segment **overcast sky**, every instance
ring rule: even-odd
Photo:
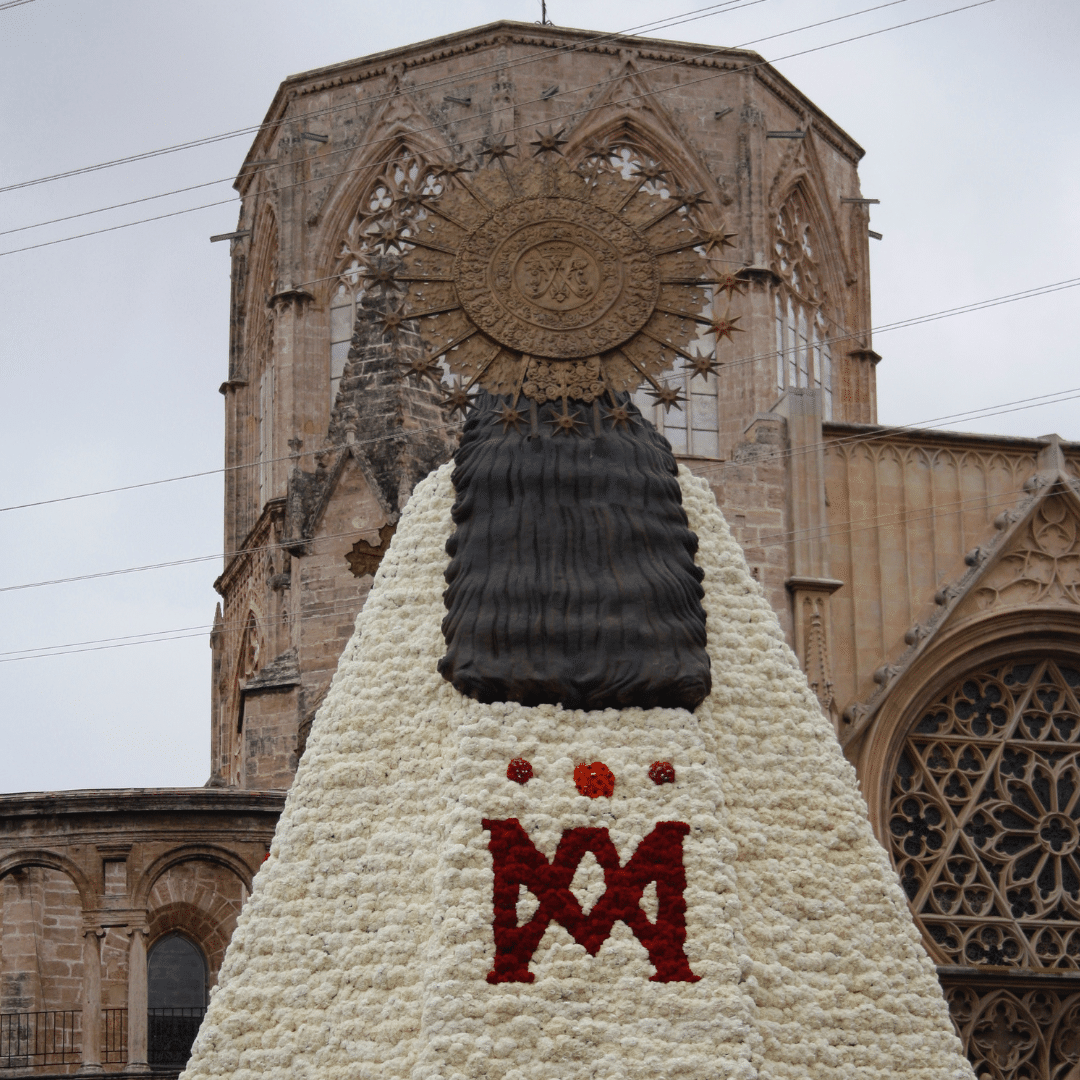
[[[0,230],[9,230],[209,181],[225,182],[156,201],[0,236],[2,429],[9,450],[0,503],[6,506],[221,467],[224,407],[216,389],[226,375],[230,252],[207,237],[236,227],[236,202],[27,251],[14,249],[225,199],[250,143],[246,137],[0,194]],[[873,313],[876,326],[1080,276],[1077,199],[1080,6],[1075,0],[1003,0],[799,57],[787,55],[959,6],[964,0],[899,0],[874,12],[753,45],[865,147],[862,193],[882,200],[872,211]],[[3,718],[0,791],[202,784],[209,774],[210,624],[222,546],[222,480],[215,474],[156,487],[0,513],[0,711]],[[256,124],[262,119],[279,82],[290,74],[502,18],[539,20],[539,0],[383,3],[325,0],[32,0],[14,8],[0,2],[0,187]],[[1080,386],[1078,289],[878,335],[880,421],[904,425]],[[732,47],[870,6],[872,0],[760,0],[748,7],[657,31],[657,36]],[[691,11],[696,0],[551,0],[554,23],[614,32]],[[1076,400],[949,426],[1026,436],[1055,432],[1080,441]],[[13,651],[150,633],[187,634],[175,640],[28,659]],[[10,586],[206,556],[188,565],[20,590]]]

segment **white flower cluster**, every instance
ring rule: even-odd
[[[855,778],[704,482],[682,473],[686,512],[700,540],[714,690],[697,711],[635,709],[597,713],[474,702],[439,677],[443,580],[453,492],[447,465],[415,489],[313,729],[273,845],[239,922],[185,1077],[239,1080],[602,1080],[825,1077],[971,1080],[936,980],[885,854],[872,835]],[[658,821],[685,821],[686,955],[699,982],[654,983],[646,950],[620,921],[594,957],[552,922],[528,966],[536,981],[488,984],[494,955],[492,862],[482,819],[516,818],[548,860],[566,828],[606,827],[624,864]],[[572,770],[578,762],[602,761],[616,776],[614,795],[591,800],[577,793]],[[571,887],[587,911],[604,890],[602,873],[591,853],[579,864]],[[507,779],[507,765],[516,756],[529,760],[535,773],[525,786]],[[657,759],[674,764],[676,782],[657,786],[646,773]],[[518,921],[529,919],[537,901],[522,889]],[[655,891],[641,905],[655,919]]]

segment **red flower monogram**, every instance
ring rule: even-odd
[[[698,981],[685,956],[685,874],[682,855],[682,840],[690,828],[683,822],[661,822],[643,839],[624,867],[606,828],[575,828],[564,831],[551,864],[535,847],[516,818],[481,821],[490,834],[489,848],[494,859],[494,933],[496,948],[494,967],[487,977],[489,983],[534,981],[528,965],[550,921],[558,922],[594,957],[609,935],[616,919],[624,922],[645,948],[656,970],[651,982]],[[604,872],[606,890],[586,917],[569,887],[579,862],[591,850]],[[530,920],[520,927],[517,921],[517,904],[522,884],[538,898],[540,905]],[[650,922],[639,905],[645,887],[649,882],[656,882],[659,912],[655,923]]]

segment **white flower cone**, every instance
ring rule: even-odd
[[[886,855],[872,834],[856,780],[706,484],[683,470],[681,481],[689,523],[699,537],[714,691],[694,713],[666,709],[589,712],[480,703],[460,695],[437,673],[452,490],[449,464],[417,486],[315,723],[271,849],[227,952],[219,982],[184,1077],[242,1080],[624,1080],[821,1077],[971,1080],[936,979]],[[650,981],[658,969],[627,923],[617,920],[594,956],[553,920],[526,965],[534,981],[488,982],[495,963],[492,824],[516,819],[542,857],[550,862],[566,829],[607,829],[623,868],[659,822],[685,822],[685,958],[698,981]],[[602,761],[616,777],[611,797],[587,798],[576,789],[572,770],[580,762]],[[588,912],[605,892],[603,872],[588,854],[568,886]],[[534,775],[524,786],[507,778],[507,765],[518,756],[531,762]],[[674,765],[675,783],[654,784],[647,770],[657,760]],[[521,889],[516,922],[527,923],[539,900]],[[658,902],[652,885],[639,905],[655,923]]]

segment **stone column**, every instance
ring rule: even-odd
[[[106,931],[98,926],[83,930],[82,1051],[82,1063],[76,1075],[94,1075],[103,1073],[101,1058],[101,1031],[102,1019],[101,996],[101,941]]]
[[[128,963],[128,1028],[127,1063],[124,1073],[148,1074],[150,1070],[148,1063],[148,981],[146,943],[147,931],[144,927],[128,928],[130,940]]]

